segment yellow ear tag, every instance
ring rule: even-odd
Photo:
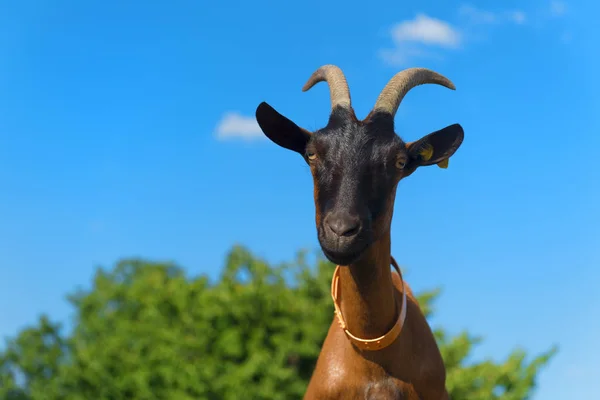
[[[438,167],[445,169],[448,168],[449,162],[449,158],[447,158],[437,163]]]
[[[432,145],[427,143],[428,144],[423,145],[420,150],[419,153],[423,159],[424,161],[428,161],[433,155],[433,149]]]

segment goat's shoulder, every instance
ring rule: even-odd
[[[421,400],[413,386],[402,382],[390,377],[381,377],[369,381],[350,379],[346,380],[342,386],[330,381],[328,385],[320,385],[307,392],[304,400],[314,400],[318,399],[323,400],[412,400]]]
[[[444,399],[443,394],[445,390],[446,373],[444,363],[432,331],[423,313],[420,305],[407,282],[403,282],[398,274],[394,272],[392,277],[394,285],[400,294],[404,289],[408,299],[407,309],[407,315],[399,349],[405,360],[412,367],[407,371],[401,366],[402,375],[409,377],[421,399]]]
[[[364,389],[364,400],[421,400],[411,384],[408,384],[391,377],[387,377],[368,383]]]

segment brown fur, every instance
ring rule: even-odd
[[[377,351],[360,351],[352,345],[336,321],[332,322],[305,396],[304,400],[329,399],[365,399],[442,400],[448,397],[445,387],[445,366],[431,330],[407,282],[403,282],[407,296],[407,317],[400,336],[390,347]],[[395,299],[401,299],[402,282],[399,276],[390,270],[390,237],[388,233],[378,240],[356,264],[344,267],[340,270],[341,308],[351,333],[362,338],[372,338],[382,335],[391,328],[399,312],[399,302]],[[368,264],[373,270],[366,272],[362,264]]]

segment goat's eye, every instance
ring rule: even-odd
[[[400,169],[404,169],[406,165],[407,161],[405,158],[398,158],[395,164],[396,168]]]
[[[316,159],[316,154],[312,152],[307,152],[306,157],[307,155],[308,160],[313,161]]]

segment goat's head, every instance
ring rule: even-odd
[[[389,232],[397,184],[402,179],[410,175],[419,167],[438,164],[443,169],[463,141],[463,130],[458,123],[429,134],[414,142],[406,143],[394,132],[394,117],[401,101],[408,91],[418,85],[432,83],[454,89],[454,85],[446,78],[430,70],[419,68],[411,68],[398,73],[388,83],[379,96],[373,109],[363,121],[357,119],[352,108],[348,85],[342,71],[336,66],[328,65],[319,68],[310,78],[302,90],[307,91],[318,82],[325,81],[329,84],[331,100],[331,113],[327,126],[314,132],[310,132],[300,127],[264,102],[259,105],[256,111],[257,121],[265,135],[276,144],[299,153],[309,165],[314,181],[314,195],[318,236],[323,252],[329,260],[336,264],[347,265],[356,261],[373,242]]]

